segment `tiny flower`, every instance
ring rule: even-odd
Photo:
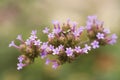
[[[74,50],[78,53],[79,53],[83,50],[79,47],[81,46],[76,46]]]
[[[104,21],[103,23],[103,21],[95,20],[95,23],[97,27],[99,27],[103,26]]]
[[[67,24],[69,24],[71,20],[70,19],[69,17],[67,20]]]
[[[22,63],[24,59],[24,57],[23,56],[19,56],[18,59],[20,63]]]
[[[31,40],[27,39],[25,43],[26,45],[30,45],[31,44]]]
[[[114,39],[112,39],[107,43],[112,45],[116,43],[116,40]]]
[[[59,48],[55,48],[54,50],[53,48],[53,54],[52,52],[53,55],[58,54],[59,54],[59,50],[60,52]]]
[[[53,20],[55,21],[52,21],[53,25],[57,25],[59,22],[57,20]]]
[[[36,35],[37,34],[37,30],[32,30],[31,35]]]
[[[45,50],[48,46],[48,42],[45,42],[41,45],[41,49]]]
[[[55,48],[54,47],[53,45],[49,45],[47,48],[47,51],[51,51]]]
[[[67,50],[65,51],[68,57],[73,55],[73,49],[70,47],[65,49]]]
[[[45,64],[48,65],[51,61],[51,59],[50,61],[47,57]]]
[[[44,49],[40,54],[41,58],[44,59],[47,55],[47,53]]]
[[[97,33],[96,37],[99,39],[104,39],[104,36],[106,36],[102,33]]]
[[[18,35],[16,39],[17,39],[23,42],[22,35]]]
[[[85,23],[87,24],[86,27],[87,30],[91,30],[92,28],[92,24],[94,23],[89,22]]]
[[[15,46],[15,45],[14,41],[11,41],[10,45],[9,43],[9,47]]]
[[[25,65],[26,64],[20,63],[17,64],[18,67],[17,68],[18,70],[22,69]]]
[[[52,68],[55,69],[59,66],[57,62],[53,62]]]
[[[49,45],[47,48],[47,51],[51,51],[55,48],[54,47],[53,45]]]
[[[63,50],[64,48],[63,44],[62,46],[61,44],[59,47],[58,45],[59,50]]]
[[[97,20],[97,16],[88,16],[88,21],[93,22],[95,20]]]
[[[73,23],[73,27],[76,27],[78,23],[74,21]]]
[[[72,26],[73,25],[71,30],[74,31],[75,31],[76,27],[78,23],[76,22],[72,22]]]
[[[95,42],[94,40],[91,44],[93,48],[94,49],[99,48],[99,42],[95,40]]]
[[[82,51],[84,53],[88,53],[88,50],[85,48],[83,48]]]
[[[39,46],[42,42],[39,40],[35,41],[34,40],[34,45],[38,45]]]
[[[31,40],[33,40],[37,39],[37,36],[36,35],[32,35],[28,38]]]
[[[61,31],[61,29],[59,28],[54,28],[53,31],[54,34],[59,34]]]
[[[74,31],[73,34],[75,37],[79,37],[80,35],[81,34],[77,31]]]
[[[116,34],[113,34],[111,38],[113,39],[117,39],[118,38]]]
[[[59,30],[60,28],[60,23],[57,21],[52,21],[53,25],[54,25],[54,29],[56,29],[57,25]]]
[[[55,37],[53,33],[49,33],[48,35],[48,39],[49,38],[51,39]]]
[[[82,33],[85,28],[81,26],[82,27],[78,28],[78,32],[81,33]]]
[[[43,31],[43,33],[48,34],[50,29],[46,27]]]
[[[106,34],[109,34],[110,32],[110,30],[109,29],[105,29],[102,31]]]
[[[85,43],[85,48],[90,51],[91,49],[91,47],[86,44]]]
[[[116,34],[113,34],[108,42],[108,44],[111,44],[112,45],[116,43],[116,39],[118,38]]]
[[[81,27],[79,28],[73,32],[73,34],[75,37],[79,37],[82,32],[83,32],[84,28],[85,27]]]
[[[87,52],[91,50],[91,47],[86,44],[85,43],[85,48],[82,49],[83,53],[89,53]]]
[[[9,47],[14,47],[18,49],[19,49],[19,46],[15,45],[14,41],[10,41],[12,42],[9,44]]]
[[[92,25],[97,21],[97,16],[88,16],[88,18],[86,24],[87,24],[86,27],[87,30],[91,30],[92,29]]]

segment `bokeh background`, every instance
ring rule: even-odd
[[[47,26],[52,28],[53,27],[51,24],[52,20],[59,20],[61,23],[66,21],[67,18],[71,18],[71,20],[76,21],[81,25],[85,26],[86,20],[88,15],[97,15],[100,20],[104,21],[104,25],[111,30],[112,33],[116,33],[120,38],[120,0],[0,0],[0,80],[120,80],[120,40],[118,37],[118,43],[112,46],[105,46],[98,49],[94,50],[87,55],[83,55],[78,58],[71,64],[65,64],[56,70],[52,70],[51,66],[47,66],[44,64],[44,60],[43,60],[39,58],[34,61],[36,62],[20,71],[17,71],[16,67],[17,59],[17,57],[21,54],[17,50],[13,48],[9,48],[8,45],[11,41],[15,39],[18,34],[22,34],[24,39],[27,39],[29,36],[31,31],[36,29],[37,31],[38,29],[38,35],[41,40],[44,41],[46,40],[46,36],[42,34],[42,29]]]

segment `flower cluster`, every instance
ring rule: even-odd
[[[47,59],[46,60],[45,64],[47,65],[51,63],[52,63],[52,68],[56,69],[59,66],[67,62],[70,63],[79,56],[83,54],[89,54],[87,53],[93,49],[99,48],[100,46],[110,44],[112,45],[116,43],[117,38],[116,34],[112,34],[112,36],[109,35],[110,33],[109,29],[104,28],[103,26],[103,22],[99,21],[96,16],[88,16],[88,21],[87,19],[86,25],[85,27],[81,26],[79,27],[77,23],[76,22],[72,22],[69,18],[67,21],[67,23],[64,23],[61,27],[60,22],[56,21],[53,21],[53,23],[54,27],[52,31],[47,27],[43,30],[43,33],[47,35],[48,39],[49,40],[45,42],[41,42],[36,35],[37,32],[38,31],[34,30],[31,32],[31,36],[25,41],[23,40],[21,35],[17,35],[19,36],[15,39],[18,39],[21,43],[19,46],[15,45],[14,41],[12,41],[9,45],[9,47],[14,47],[21,51],[22,53],[22,55],[18,57],[19,63],[16,65],[18,66],[17,69],[19,70],[26,66],[30,64],[34,61],[34,59],[40,56],[42,60],[43,59]],[[81,36],[87,32],[87,40],[85,41],[84,42]],[[50,59],[52,57],[47,56],[50,55],[55,56]]]

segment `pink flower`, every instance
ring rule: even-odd
[[[14,41],[10,41],[12,42],[9,44],[9,47],[14,47],[18,49],[19,49],[19,46],[15,45]]]
[[[58,69],[56,68],[60,65],[56,62],[53,62],[52,68],[54,69]]]
[[[38,45],[39,46],[42,42],[39,40],[35,41],[34,40],[34,45]]]
[[[49,32],[49,28],[46,27],[43,31],[43,33],[48,34]]]
[[[94,49],[99,48],[99,42],[95,40],[91,43],[91,44],[93,48]]]
[[[106,36],[102,33],[97,33],[96,37],[99,39],[104,39],[104,36]]]
[[[73,55],[73,49],[70,47],[65,49],[67,50],[65,51],[68,57]]]

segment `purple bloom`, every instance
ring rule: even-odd
[[[22,69],[25,65],[26,64],[20,63],[17,64],[18,67],[17,68],[18,70]]]
[[[43,31],[43,33],[48,34],[50,29],[46,27]]]
[[[52,68],[55,69],[59,66],[57,62],[53,62]]]
[[[92,29],[92,25],[95,24],[93,23],[97,21],[97,16],[88,16],[88,18],[86,24],[87,24],[86,27],[87,30],[91,30]]]
[[[97,16],[88,16],[88,20],[89,22],[93,22],[93,21],[97,20]]]
[[[75,31],[76,27],[78,23],[76,22],[72,22],[73,25],[72,30],[73,31]]]
[[[73,23],[73,27],[74,25],[76,27],[78,23],[74,21]]]
[[[48,65],[51,61],[51,59],[50,61],[47,57],[45,64]]]
[[[31,44],[31,40],[27,39],[25,43],[26,45],[30,45]]]
[[[61,30],[60,29],[60,23],[57,21],[52,21],[53,25],[54,25],[54,29],[57,29],[57,25],[58,26],[58,30],[57,31]],[[53,30],[53,32],[54,32],[54,31]],[[55,32],[56,32],[56,31],[55,30]],[[59,32],[58,31],[58,33],[59,33]]]
[[[113,34],[111,38],[113,39],[117,39],[118,38],[116,34]]]
[[[9,47],[14,47],[18,49],[19,49],[19,46],[15,45],[14,41],[10,41],[12,42],[9,44]]]
[[[55,37],[53,33],[49,33],[48,35],[48,39],[49,37],[50,39]]]
[[[55,48],[54,47],[53,45],[48,45],[50,46],[46,49],[49,51],[51,51]]]
[[[15,45],[14,41],[11,41],[10,45],[9,43],[9,47],[15,46]]]
[[[61,31],[61,29],[55,28],[57,29],[53,29],[53,33],[55,34],[59,34]]]
[[[78,32],[81,34],[85,28],[81,26],[82,27],[78,28]]]
[[[23,42],[22,35],[18,35],[16,39],[21,40],[19,41]]]
[[[114,39],[112,39],[107,43],[112,45],[116,43],[116,40]]]
[[[22,63],[24,59],[24,57],[23,56],[19,56],[18,59],[20,63]]]
[[[38,45],[39,46],[42,42],[39,40],[35,41],[34,40],[34,45]]]
[[[95,23],[97,27],[99,27],[103,26],[103,23],[105,22],[96,20]]]
[[[82,51],[84,53],[88,53],[88,50],[85,48],[83,48]]]
[[[85,27],[80,27],[80,28],[74,31],[73,34],[75,37],[79,37],[82,32],[83,32],[84,28]]]
[[[60,51],[59,48],[55,48],[54,50],[53,48],[53,54],[52,52],[53,55],[58,54],[59,54]]]
[[[112,45],[116,43],[116,39],[118,38],[116,34],[114,34],[110,37],[112,38],[108,41],[109,42],[107,43]]]
[[[102,33],[97,33],[96,37],[99,39],[104,39],[104,36],[106,36]]]
[[[54,35],[55,34],[59,34],[62,30],[61,31],[60,27],[56,28],[56,26],[53,30]]]
[[[78,53],[79,53],[83,50],[79,47],[81,46],[77,46],[77,48],[76,46],[74,50]]]
[[[86,44],[85,43],[85,48],[90,51],[91,49],[91,47]]]
[[[41,49],[45,50],[48,46],[48,42],[45,42],[41,45]]]
[[[36,35],[32,35],[28,38],[33,41],[37,39],[37,36]]]
[[[94,23],[88,22],[87,23],[86,28],[87,30],[91,30],[92,28],[92,24]]]
[[[105,29],[102,31],[106,34],[109,34],[110,32],[110,30],[109,29]]]
[[[63,44],[62,46],[61,44],[59,47],[58,45],[59,50],[63,50],[64,48]]]
[[[69,24],[71,20],[70,19],[69,17],[67,20],[67,24]]]
[[[57,25],[59,23],[56,19],[55,21],[52,21],[53,25]]]
[[[44,49],[40,54],[41,58],[44,59],[47,55],[47,53]]]
[[[83,50],[83,53],[88,53],[89,50],[90,52],[91,48],[91,47],[86,44],[85,43],[85,48],[81,49]]]
[[[73,34],[75,37],[79,37],[80,35],[81,34],[77,31],[74,31]]]
[[[95,40],[91,43],[91,44],[93,48],[94,49],[99,48],[99,42]]]
[[[73,49],[70,47],[65,49],[67,50],[65,51],[67,55],[68,56],[72,56],[73,54]]]
[[[32,30],[31,35],[36,35],[37,34],[37,30]]]

